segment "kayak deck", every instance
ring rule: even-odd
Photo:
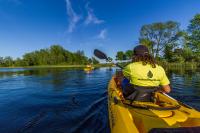
[[[91,71],[95,68],[93,67],[86,67],[85,66],[84,71]]]
[[[116,133],[126,132],[127,133],[136,133],[138,132],[145,133],[156,130],[154,128],[158,129],[162,128],[163,129],[167,128],[170,129],[170,128],[175,129],[182,127],[187,127],[187,128],[200,126],[200,112],[186,105],[185,105],[163,93],[156,92],[156,103],[148,102],[132,102],[132,103],[129,101],[124,99],[122,94],[121,89],[115,79],[116,78],[114,75],[110,82],[108,88],[108,102],[109,116],[111,132]]]

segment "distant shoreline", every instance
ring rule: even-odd
[[[39,66],[18,66],[4,67],[0,67],[1,68],[84,68],[87,66],[85,65],[43,65]],[[101,67],[108,67],[111,65],[107,64],[99,64],[97,65],[92,65],[96,68]]]
[[[181,68],[194,69],[200,68],[200,64],[196,62],[194,63],[172,63],[162,62],[157,63],[159,64],[165,68],[168,69],[177,69]],[[85,65],[40,65],[38,66],[18,66],[4,67],[0,67],[1,68],[9,68],[7,69],[12,68],[84,68],[87,66]],[[110,67],[113,65],[109,64],[96,64],[98,65],[92,65],[96,68],[105,67]]]
[[[1,68],[83,68],[87,65],[42,65],[40,66],[18,66],[4,67],[0,67]]]

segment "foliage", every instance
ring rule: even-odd
[[[142,26],[140,33],[139,43],[148,47],[151,55],[153,55],[159,63],[160,62],[180,63],[187,62],[200,62],[200,14],[198,14],[190,21],[190,25],[188,27],[188,31],[184,31],[179,29],[179,23],[171,21],[169,21],[164,23],[158,22],[160,23],[154,23]],[[117,52],[116,59],[118,60],[131,59],[131,50],[127,50],[126,52],[121,51]]]
[[[121,60],[119,61],[125,60],[126,56],[125,58],[125,55],[123,51],[119,51],[118,53],[117,51],[116,60]]]
[[[195,15],[193,19],[191,20],[189,25],[188,28],[187,44],[192,50],[195,54],[195,57],[196,61],[200,61],[199,59],[200,53],[200,14],[196,14],[198,15]]]
[[[87,63],[90,64],[95,64],[93,65],[99,64],[99,61],[94,57],[90,58],[89,58]]]
[[[6,58],[0,57],[0,66],[6,67],[11,66],[13,66],[14,61],[13,61],[12,57],[8,56],[4,57]]]
[[[174,55],[173,51],[173,47],[171,45],[167,45],[164,50],[164,58],[169,62],[170,62],[172,61],[173,53]]]
[[[96,65],[97,64],[99,64],[99,62],[96,58],[92,57],[92,63]]]
[[[128,60],[132,59],[133,53],[133,51],[131,50],[127,50],[125,53],[126,59]]]
[[[192,48],[189,48],[186,44],[183,49],[183,54],[182,55],[186,62],[194,61],[194,55],[191,49]]]
[[[42,49],[24,54],[22,58],[23,59],[18,58],[15,60],[14,60],[10,57],[9,56],[4,58],[2,57],[0,57],[0,66],[4,67],[17,66],[28,66],[47,65],[57,65],[61,64],[74,65],[80,65],[87,64],[90,62],[94,64],[98,64],[99,63],[93,56],[92,59],[88,59],[85,55],[83,51],[80,51],[80,50],[74,53],[64,49],[62,46],[58,45],[52,45],[51,47],[46,49]]]
[[[151,53],[155,58],[159,57],[160,53],[162,53],[164,48],[168,45],[176,46],[178,42],[178,40],[181,35],[181,33],[179,27],[179,23],[172,21],[167,21],[169,22],[162,23],[160,22],[146,25],[142,26],[141,30],[140,31],[140,37],[139,39],[140,43],[145,45],[149,47]]]
[[[3,66],[4,62],[4,61],[3,57],[0,57],[0,66]]]

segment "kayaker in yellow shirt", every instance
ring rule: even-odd
[[[139,45],[135,47],[133,51],[133,58],[132,63],[128,65],[123,69],[123,73],[126,78],[122,83],[122,85],[124,97],[127,97],[132,94],[135,90],[135,88],[148,88],[155,88],[160,86],[161,87],[163,92],[169,93],[171,89],[169,85],[170,83],[163,68],[160,66],[156,64],[154,59],[149,53],[149,51],[147,47],[143,45]]]

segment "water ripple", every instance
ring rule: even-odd
[[[0,70],[0,123],[0,133],[74,133],[109,133],[108,111],[107,104],[107,86],[110,79],[114,72],[104,68],[102,69],[98,69],[88,74],[82,70],[56,69],[40,69],[22,70],[24,69],[16,70]],[[190,73],[189,72],[183,73],[172,72],[168,73],[173,89],[170,95],[183,102],[197,109],[200,109],[200,72]]]

